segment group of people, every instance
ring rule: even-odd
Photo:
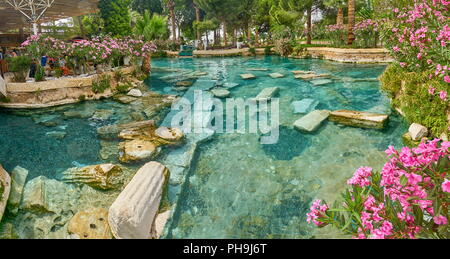
[[[62,75],[66,75],[66,76],[70,74],[70,70],[67,68],[65,58],[61,57],[61,58],[56,59],[52,57],[48,57],[45,53],[40,57],[39,63],[40,67],[44,69],[46,73],[46,75],[51,76],[51,74],[56,68],[60,68],[62,71]],[[36,59],[32,59],[32,61],[30,67],[29,77],[34,79],[38,66],[38,62]]]

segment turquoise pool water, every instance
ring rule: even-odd
[[[177,204],[174,216],[167,226],[165,238],[309,238],[316,235],[312,227],[306,224],[305,215],[310,202],[316,198],[335,199],[347,180],[359,166],[371,166],[380,170],[385,161],[384,150],[390,145],[401,147],[401,136],[406,130],[406,124],[396,115],[391,113],[390,100],[379,90],[379,81],[374,81],[386,68],[382,65],[363,65],[343,64],[320,60],[298,60],[275,57],[250,58],[174,59],[156,59],[152,61],[153,71],[151,77],[146,81],[151,90],[166,94],[184,94],[173,90],[176,82],[189,80],[182,75],[194,71],[209,73],[203,79],[214,80],[219,83],[237,83],[241,85],[231,90],[231,97],[254,98],[263,88],[276,86],[280,88],[280,141],[273,145],[260,145],[258,134],[217,134],[208,142],[200,146]],[[70,167],[108,162],[118,163],[117,158],[113,157],[103,160],[99,154],[103,143],[97,136],[96,129],[105,125],[131,122],[130,112],[142,112],[132,105],[121,104],[111,100],[103,100],[34,111],[18,111],[0,110],[0,161],[8,171],[19,165],[30,171],[28,181],[40,175],[59,180],[60,173]],[[368,130],[341,126],[326,122],[315,134],[304,134],[293,129],[292,124],[302,116],[292,113],[291,102],[311,98],[320,101],[318,109],[338,110],[345,109],[378,112],[391,114],[388,127],[384,130]],[[309,70],[333,75],[333,83],[314,87],[310,82],[294,79],[292,70]],[[239,75],[250,72],[258,77],[254,80],[244,81]],[[108,110],[107,115],[100,119],[93,118],[95,112]],[[285,78],[273,79],[267,75],[276,72],[284,74]],[[250,68],[266,68],[270,71],[246,71]],[[60,140],[58,133],[66,136]]]

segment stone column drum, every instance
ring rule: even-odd
[[[108,218],[112,233],[116,239],[147,239],[151,238],[151,229],[159,208],[164,188],[169,178],[169,170],[163,165],[157,162],[151,162],[146,164],[140,169],[111,206],[109,210],[109,214]]]

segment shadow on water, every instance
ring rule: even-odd
[[[291,160],[295,157],[300,156],[311,144],[311,140],[312,136],[302,133],[292,127],[280,126],[279,131],[279,139],[276,144],[262,145],[262,149],[264,150],[265,154],[271,157],[276,160],[282,160],[287,161]]]

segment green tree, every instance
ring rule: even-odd
[[[343,25],[344,23],[344,9],[347,5],[347,0],[325,0],[324,3],[326,6],[334,8],[337,8],[338,11],[337,14],[336,24],[339,25]]]
[[[141,36],[147,41],[151,41],[161,39],[167,39],[168,35],[167,22],[167,17],[162,16],[157,14],[151,16],[148,10],[143,13],[142,18],[137,20],[133,31],[136,36]]]
[[[131,0],[100,0],[98,6],[100,10],[100,16],[104,22],[104,32],[110,34],[114,36],[125,36],[130,34],[131,30],[131,17],[130,12]]]
[[[137,20],[134,30],[134,34],[139,37],[143,37],[145,41],[151,41],[161,39],[167,39],[168,35],[167,22],[167,18],[163,16],[156,14],[155,13],[152,17],[147,9],[142,17],[142,18]],[[143,61],[142,66],[142,71],[145,73],[149,73],[151,69],[151,56],[147,55]]]
[[[103,19],[97,14],[91,14],[83,17],[82,22],[86,36],[91,37],[100,34],[104,25]]]
[[[217,19],[223,24],[224,36],[224,44],[227,45],[228,41],[227,33],[229,32],[229,28],[233,28],[239,14],[241,14],[243,6],[242,4],[242,0],[229,0],[225,1],[221,0],[194,0],[195,4],[203,10],[205,11],[208,17]]]
[[[149,11],[150,15],[157,14],[162,14],[164,9],[163,8],[161,0],[133,0],[132,7],[133,10],[138,12],[142,15],[146,12],[144,11]]]

